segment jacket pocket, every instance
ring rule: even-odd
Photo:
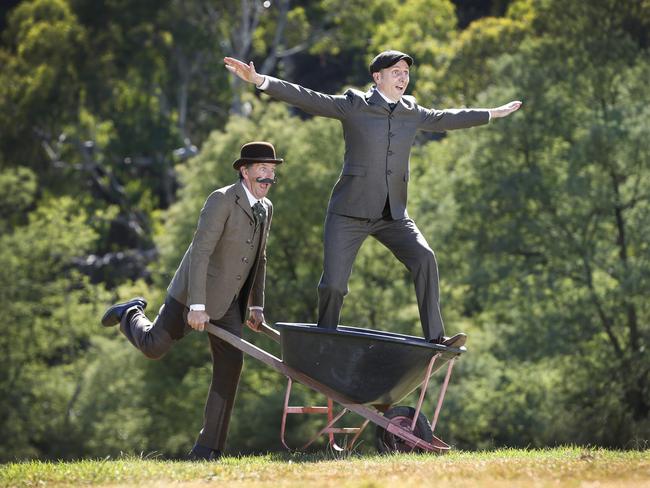
[[[366,169],[364,166],[352,165],[345,165],[343,168],[341,175],[361,176],[365,176],[366,174]]]

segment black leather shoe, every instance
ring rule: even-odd
[[[219,459],[222,455],[220,451],[212,449],[208,447],[197,444],[195,444],[192,449],[187,456],[188,460],[197,461],[215,461]]]
[[[136,306],[140,307],[143,312],[147,305],[147,301],[142,297],[136,297],[126,302],[113,305],[107,309],[102,318],[101,322],[104,327],[110,327],[118,324],[121,320],[124,313],[130,308]]]
[[[459,348],[465,345],[467,339],[467,335],[463,333],[458,333],[450,337],[446,337],[444,336],[440,338],[436,339],[432,339],[430,342],[443,345],[447,347]]]

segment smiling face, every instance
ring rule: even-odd
[[[257,200],[265,198],[271,186],[271,183],[262,183],[256,182],[257,178],[266,178],[275,179],[275,168],[276,164],[272,163],[254,163],[249,165],[245,165],[240,168],[243,183]]]
[[[395,64],[378,72],[373,73],[373,79],[378,89],[387,97],[396,102],[403,96],[409,83],[409,66],[407,62],[402,59]]]

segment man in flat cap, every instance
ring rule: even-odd
[[[194,236],[167,290],[167,297],[153,323],[145,315],[146,300],[140,297],[109,307],[102,318],[102,326],[120,325],[120,330],[134,346],[151,359],[160,359],[179,340],[192,330],[203,331],[208,321],[240,337],[247,306],[249,310],[248,327],[257,331],[264,320],[263,310],[266,267],[266,244],[272,218],[273,206],[266,197],[271,185],[275,180],[275,167],[284,160],[276,158],[274,146],[267,142],[250,142],[241,148],[240,157],[232,165],[240,175],[237,183],[216,190],[209,195],[201,211]],[[212,378],[205,407],[203,426],[196,442],[189,455],[191,459],[218,460],[224,448],[232,409],[243,361],[242,352],[213,335],[208,333],[213,363]]]
[[[354,260],[363,241],[370,235],[386,246],[410,271],[414,281],[424,338],[432,342],[460,347],[465,341],[464,333],[445,338],[439,303],[438,269],[435,255],[412,219],[406,214],[410,150],[418,130],[439,132],[487,124],[491,118],[504,117],[518,109],[522,103],[517,101],[492,109],[435,110],[419,106],[413,97],[404,95],[409,83],[409,70],[414,60],[407,54],[391,49],[378,54],[368,67],[375,85],[365,93],[350,89],[342,95],[327,95],[272,77],[258,74],[252,62],[247,64],[233,58],[224,58],[227,69],[245,81],[252,83],[273,97],[297,107],[310,114],[338,119],[342,123],[345,142],[345,153],[342,171],[332,191],[324,228],[324,268],[318,288],[319,300],[318,326],[328,328],[337,328],[343,300],[348,291],[348,282]]]

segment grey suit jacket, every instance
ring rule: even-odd
[[[251,306],[264,306],[264,290],[266,270],[266,243],[271,222],[273,209],[271,201],[264,198],[268,216],[264,225],[256,232],[251,208],[241,182],[216,190],[208,197],[201,211],[197,227],[192,242],[188,248],[168,288],[168,292],[172,297],[188,306],[192,304],[205,304],[207,312],[211,319],[219,319],[225,314],[236,295],[240,296],[242,317],[245,317],[245,308],[247,304]],[[255,254],[255,247],[261,231],[261,240]],[[253,262],[251,267],[249,258],[252,252]]]
[[[268,76],[269,84],[264,91],[273,97],[295,106],[310,114],[338,119],[342,123],[345,142],[345,152],[342,172],[332,191],[328,211],[337,214],[361,218],[376,219],[381,217],[387,196],[390,196],[391,217],[398,219],[407,217],[407,189],[409,178],[409,166],[410,150],[418,130],[439,132],[470,127],[489,123],[489,114],[488,110],[466,109],[444,110],[427,109],[418,105],[412,96],[403,96],[392,113],[383,97],[374,88],[365,93],[350,88],[342,95],[333,96],[321,93]]]

